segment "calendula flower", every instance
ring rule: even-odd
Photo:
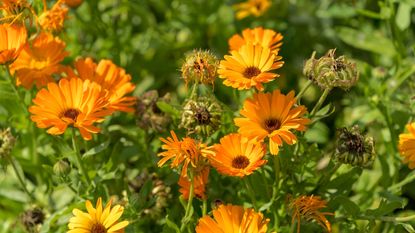
[[[6,24],[0,24],[0,65],[8,64],[14,61],[18,56],[21,50],[26,43],[27,39],[27,33],[26,29],[23,25],[13,24],[12,25]]]
[[[193,52],[189,53],[186,57],[184,62],[181,68],[182,76],[186,83],[186,86],[190,82],[195,82],[207,85],[213,85],[215,80],[217,76],[217,71],[219,64],[219,60],[213,54],[208,51],[194,50]]]
[[[174,168],[178,167],[182,165],[181,175],[184,177],[187,177],[187,171],[189,164],[194,168],[199,168],[200,164],[204,164],[204,158],[208,155],[214,153],[210,147],[191,138],[186,137],[181,140],[180,141],[174,132],[175,131],[171,131],[172,137],[160,138],[163,143],[165,143],[162,147],[162,149],[166,150],[158,154],[158,156],[163,157],[158,163],[159,167],[163,166],[168,160],[172,160],[170,167]]]
[[[65,20],[67,16],[69,10],[65,5],[60,2],[62,1],[59,1],[55,3],[51,9],[45,11],[39,16],[38,21],[42,29],[46,31],[57,32],[61,31],[63,29]]]
[[[206,199],[207,197],[205,193],[206,191],[206,186],[208,182],[208,179],[210,171],[210,167],[208,166],[204,166],[199,170],[201,171],[196,172],[193,178],[193,182],[194,196],[195,196],[200,199]],[[189,200],[190,189],[191,183],[189,177],[180,176],[179,181],[178,183],[180,187],[179,191],[183,196],[185,200]]]
[[[269,48],[260,45],[246,44],[241,47],[238,51],[231,51],[231,55],[225,55],[224,60],[220,61],[220,66],[218,72],[220,78],[224,79],[224,85],[239,89],[239,90],[248,89],[252,87],[256,87],[256,89],[262,91],[264,88],[262,84],[272,81],[280,75],[269,72],[279,68],[283,65],[281,62],[275,62],[276,57]]]
[[[326,219],[325,215],[333,215],[333,213],[325,212],[321,212],[321,209],[326,208],[327,202],[321,199],[320,197],[311,195],[312,196],[301,196],[294,199],[290,199],[289,207],[291,211],[292,217],[292,224],[294,224],[296,220],[298,225],[297,229],[297,233],[300,233],[301,218],[309,222],[314,220],[315,221],[329,232],[331,232],[331,226],[330,222]]]
[[[123,233],[125,228],[129,223],[128,221],[121,221],[119,220],[123,213],[124,207],[117,205],[111,207],[112,203],[111,199],[103,209],[102,203],[102,199],[98,198],[95,209],[89,200],[86,201],[86,205],[87,213],[75,208],[72,212],[74,216],[69,221],[68,228],[70,230],[66,233]]]
[[[225,175],[242,177],[250,174],[257,169],[263,165],[268,161],[263,159],[266,152],[266,148],[261,142],[257,142],[255,139],[251,140],[248,139],[239,134],[229,134],[220,139],[220,144],[216,144],[214,147],[216,153],[212,156],[208,156],[212,166],[216,168],[218,172]]]
[[[407,128],[408,133],[403,133],[399,135],[399,149],[400,153],[404,160],[404,163],[407,163],[410,169],[414,169],[415,167],[415,122],[413,122],[406,125],[406,130]]]
[[[271,1],[269,0],[250,0],[237,4],[235,4],[234,7],[237,12],[236,14],[236,18],[240,20],[250,15],[252,15],[256,17],[258,17],[264,14],[268,9],[271,5]]]
[[[28,0],[2,0],[0,4],[0,12],[2,13],[2,17],[0,19],[1,22],[6,22],[12,24],[18,21],[19,23],[23,23],[26,17],[28,17],[27,11],[28,12],[34,14],[34,11],[31,6],[27,1]]]
[[[93,83],[88,80],[84,81],[78,78],[65,79],[60,80],[58,84],[52,82],[47,85],[47,88],[41,89],[33,100],[34,105],[28,109],[31,114],[31,120],[35,122],[39,128],[48,128],[47,133],[54,135],[59,135],[64,133],[69,125],[78,129],[85,140],[90,140],[92,137],[91,133],[97,133],[101,130],[93,125],[103,121],[105,116],[110,115],[113,111],[107,109],[108,103],[108,98],[105,92],[101,90],[100,86]]]
[[[121,68],[116,65],[110,60],[102,60],[97,64],[90,58],[81,58],[76,60],[75,65],[76,70],[79,77],[84,80],[89,80],[100,85],[103,89],[109,91],[109,101],[110,103],[109,108],[115,110],[127,112],[134,112],[133,104],[134,106],[136,99],[135,97],[125,96],[130,93],[135,89],[135,85],[131,81],[131,76],[125,72],[125,70]],[[73,74],[68,75],[72,76]]]
[[[296,101],[294,91],[292,91],[287,95],[282,94],[280,90],[276,90],[272,93],[258,93],[254,94],[253,98],[245,100],[241,114],[244,118],[235,118],[234,121],[239,128],[239,133],[249,138],[255,138],[260,141],[261,141],[268,137],[269,139],[270,151],[272,155],[277,155],[279,151],[279,148],[284,142],[290,145],[294,144],[298,141],[292,130],[302,131],[306,131],[306,126],[311,120],[302,117],[307,111],[305,106],[296,106]]]
[[[217,209],[213,210],[213,218],[209,216],[205,216],[199,219],[198,223],[196,227],[196,233],[267,233],[267,226],[269,222],[269,219],[264,218],[263,214],[255,212],[255,210],[251,208],[245,209],[241,206],[231,205],[220,205]]]
[[[256,45],[258,44],[264,47],[270,48],[273,54],[278,54],[280,48],[282,44],[283,37],[281,34],[269,29],[264,29],[261,27],[257,27],[253,29],[248,28],[242,31],[242,36],[238,34],[233,35],[228,41],[231,52],[233,50],[238,50],[244,45],[248,44],[252,44]]]
[[[21,85],[27,89],[30,89],[34,84],[39,88],[46,85],[50,82],[54,82],[53,75],[61,73],[66,67],[59,63],[69,54],[65,50],[66,44],[58,38],[48,33],[41,32],[32,42],[31,45],[27,44],[23,49],[18,57],[10,66],[11,72],[16,75],[16,85]]]
[[[72,8],[76,8],[77,7],[83,3],[83,0],[62,0],[61,2]]]

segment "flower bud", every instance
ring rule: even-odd
[[[345,90],[349,89],[357,83],[359,76],[355,63],[348,60],[345,56],[341,56],[335,59],[335,49],[330,49],[326,55],[318,59],[315,59],[315,51],[312,55],[311,58],[306,61],[304,67],[303,72],[306,77],[311,80],[319,86],[324,89],[331,89],[335,87],[339,87]]]
[[[8,128],[4,130],[0,130],[0,158],[8,157],[10,155],[11,151],[13,148],[15,143],[15,139],[11,132],[10,128]]]
[[[54,164],[53,169],[54,173],[58,176],[66,176],[70,173],[71,169],[69,161],[66,159],[62,159],[64,160],[60,160]]]
[[[217,76],[217,71],[219,64],[219,60],[212,54],[209,51],[195,50],[187,55],[183,64],[181,68],[182,76],[185,81],[186,85],[191,82],[195,82],[200,83],[207,85],[213,85],[214,81]]]
[[[220,105],[216,100],[204,97],[199,97],[198,99],[194,100],[191,99],[185,102],[183,109],[181,123],[178,127],[185,128],[189,134],[195,133],[205,135],[207,136],[212,134],[219,128],[221,121],[221,117],[222,109]]]
[[[374,142],[372,137],[362,135],[357,124],[350,129],[350,130],[345,128],[339,129],[339,134],[337,146],[334,157],[338,162],[346,164],[350,164],[354,166],[366,167],[370,167],[373,163],[376,156],[374,146]]]
[[[136,116],[137,118],[137,125],[141,128],[146,130],[151,129],[157,132],[163,131],[170,122],[171,118],[165,113],[160,110],[157,106],[157,102],[161,101],[168,103],[170,102],[170,95],[168,94],[160,98],[158,93],[155,89],[150,91],[146,92],[141,96],[137,100]]]

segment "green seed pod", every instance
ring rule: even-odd
[[[335,152],[334,157],[338,162],[346,164],[350,164],[354,166],[367,167],[371,167],[375,159],[376,155],[374,147],[374,142],[372,137],[362,135],[357,124],[350,129],[343,128],[338,130],[339,134],[336,151]]]
[[[221,123],[221,119],[222,109],[219,103],[214,99],[204,97],[200,97],[196,100],[187,100],[184,105],[182,114],[181,123],[179,127],[186,129],[190,135],[191,134],[194,133],[207,136],[213,134],[219,127]]]
[[[315,52],[313,52],[311,58],[307,60],[304,66],[303,72],[305,76],[311,80],[319,86],[324,89],[331,89],[335,87],[339,87],[345,90],[349,89],[357,83],[359,76],[355,63],[348,60],[346,57],[342,56],[335,58],[335,49],[333,49],[328,51],[326,55],[318,59],[315,59]]]
[[[59,176],[63,177],[68,175],[70,173],[71,169],[69,161],[66,159],[62,159],[64,160],[60,160],[54,164],[53,169],[54,173],[58,176]]]
[[[207,85],[213,85],[214,81],[217,76],[217,71],[219,64],[219,60],[212,54],[208,51],[194,50],[186,56],[185,60],[181,68],[182,76],[186,83],[186,85],[191,82],[195,82],[200,83]]]
[[[15,140],[16,141],[14,137],[11,133],[11,132],[10,128],[8,128],[4,130],[0,130],[0,158],[8,157],[10,154],[15,144]]]

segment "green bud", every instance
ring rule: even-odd
[[[335,160],[341,163],[350,164],[354,166],[367,167],[371,167],[373,163],[376,156],[374,146],[374,142],[372,137],[362,135],[357,124],[350,129],[344,128],[338,130],[339,134],[337,146],[334,156]]]
[[[58,176],[66,176],[70,173],[71,169],[69,161],[66,159],[62,159],[64,160],[60,160],[54,164],[53,169],[54,173]]]
[[[4,130],[0,130],[0,158],[8,157],[10,154],[15,144],[15,140],[16,141],[14,137],[11,133],[11,132],[10,128],[8,128]]]
[[[335,49],[330,49],[326,55],[318,59],[315,59],[315,52],[313,52],[311,58],[306,61],[304,67],[303,71],[304,75],[315,83],[319,86],[324,89],[331,89],[335,87],[339,87],[345,90],[349,89],[357,83],[359,76],[355,63],[348,60],[345,56],[341,56],[335,59]]]
[[[200,83],[207,85],[213,85],[214,81],[217,76],[217,71],[219,64],[219,60],[212,54],[208,51],[194,50],[186,56],[185,60],[181,68],[182,76],[186,83],[186,85],[191,82],[195,82]]]

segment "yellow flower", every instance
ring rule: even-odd
[[[89,80],[98,84],[104,89],[109,92],[109,101],[110,103],[109,108],[115,110],[127,112],[134,112],[133,104],[134,105],[137,98],[129,96],[124,96],[134,91],[135,85],[131,81],[131,76],[125,72],[125,70],[121,68],[116,65],[110,60],[102,60],[97,64],[90,58],[78,58],[75,63],[75,67],[77,72],[77,76],[84,80]],[[70,77],[75,74],[69,74]]]
[[[234,5],[235,10],[237,10],[236,17],[239,20],[251,15],[258,17],[264,14],[268,9],[271,5],[271,1],[269,0],[248,0],[248,1]]]
[[[69,54],[65,50],[66,44],[58,38],[48,33],[41,33],[32,41],[31,46],[27,44],[23,49],[18,57],[10,66],[11,73],[16,75],[16,84],[24,86],[26,89],[30,89],[34,84],[39,88],[46,85],[50,82],[54,81],[52,75],[61,73],[66,68],[59,63]]]
[[[268,137],[269,138],[270,150],[271,154],[277,155],[279,151],[279,146],[283,145],[283,141],[291,145],[297,142],[296,136],[291,132],[292,130],[305,131],[306,127],[310,120],[302,117],[306,112],[306,106],[295,106],[296,100],[294,96],[294,91],[292,91],[287,95],[282,94],[279,90],[276,90],[272,93],[258,93],[254,94],[253,98],[245,100],[241,114],[245,118],[235,118],[234,121],[239,128],[238,132],[244,136],[250,138],[254,138],[261,141]]]
[[[201,199],[205,199],[207,198],[205,193],[206,191],[206,186],[208,182],[208,179],[210,171],[210,167],[208,166],[203,166],[200,170],[200,171],[196,173],[193,179],[193,184],[194,194],[197,198]],[[189,177],[180,176],[179,181],[178,183],[180,187],[179,192],[183,195],[184,199],[188,200],[190,192],[190,187],[191,183],[190,182]]]
[[[91,133],[97,133],[101,130],[94,126],[94,123],[103,121],[105,116],[110,115],[113,111],[106,109],[108,102],[108,98],[99,86],[89,81],[83,81],[77,77],[70,79],[61,79],[58,84],[52,82],[47,85],[47,89],[41,89],[33,100],[34,105],[28,109],[31,114],[31,120],[35,122],[39,128],[50,128],[46,131],[53,135],[59,135],[64,133],[69,125],[78,128],[82,136],[86,141],[92,138]]]
[[[320,212],[320,210],[326,207],[327,202],[323,200],[319,197],[311,195],[312,196],[301,196],[294,199],[290,199],[289,207],[292,212],[292,224],[294,224],[296,219],[298,225],[297,229],[297,233],[300,233],[300,224],[301,226],[300,220],[305,219],[306,221],[310,221],[314,220],[320,225],[328,231],[326,232],[331,232],[331,226],[330,222],[326,219],[325,215],[333,215],[333,213],[325,212]]]
[[[231,56],[225,55],[224,60],[220,61],[220,66],[218,72],[220,78],[224,79],[224,85],[239,89],[239,90],[248,89],[252,87],[256,87],[256,89],[262,91],[264,88],[262,84],[272,81],[280,75],[269,72],[282,67],[282,63],[274,61],[276,57],[269,48],[260,45],[246,44],[241,47],[238,51],[231,51]]]
[[[39,16],[38,21],[42,29],[46,31],[57,32],[61,31],[63,29],[65,20],[69,11],[67,7],[60,2],[62,1],[57,1],[54,5],[50,10],[45,11]]]
[[[12,62],[16,59],[24,45],[26,44],[27,38],[27,32],[25,26],[15,24],[11,25],[7,24],[0,24],[0,65],[8,64]]]
[[[248,44],[252,44],[256,45],[258,44],[264,47],[271,49],[272,53],[277,55],[282,44],[283,37],[281,34],[269,29],[264,29],[261,27],[257,27],[253,29],[248,28],[242,31],[242,35],[236,34],[232,36],[229,40],[229,44],[230,50],[239,50],[243,45]]]
[[[253,208],[245,209],[241,206],[229,205],[220,205],[217,209],[213,210],[213,219],[209,216],[205,216],[199,219],[198,223],[196,227],[196,233],[267,233],[267,224],[269,223],[269,219],[265,219],[262,213],[256,213]]]
[[[112,200],[108,202],[104,209],[102,205],[102,199],[98,198],[95,209],[89,200],[86,201],[86,205],[87,213],[77,209],[72,210],[74,216],[69,220],[68,229],[67,233],[123,233],[125,228],[129,223],[128,221],[124,221],[120,222],[119,220],[124,210],[123,206],[117,205],[111,208]]]
[[[210,164],[217,169],[219,173],[226,175],[244,177],[242,176],[250,175],[254,171],[266,163],[268,161],[261,159],[265,156],[266,150],[265,146],[262,143],[255,140],[249,140],[239,134],[229,134],[220,139],[220,144],[215,145],[215,149],[216,153],[214,156],[209,156]]]
[[[401,155],[404,159],[404,163],[407,163],[410,169],[414,169],[415,167],[415,122],[406,125],[406,129],[410,132],[406,133],[403,133],[399,135],[399,150]]]
[[[158,154],[158,156],[163,157],[158,163],[159,167],[163,166],[168,160],[172,159],[170,167],[174,168],[178,167],[182,165],[181,176],[187,177],[187,171],[189,164],[194,168],[199,168],[201,164],[204,164],[205,162],[203,158],[205,158],[210,154],[214,153],[211,148],[206,146],[206,145],[188,137],[186,137],[181,140],[180,141],[174,132],[175,131],[171,131],[172,137],[167,137],[167,139],[161,138],[159,139],[165,143],[162,147],[165,151]]]

